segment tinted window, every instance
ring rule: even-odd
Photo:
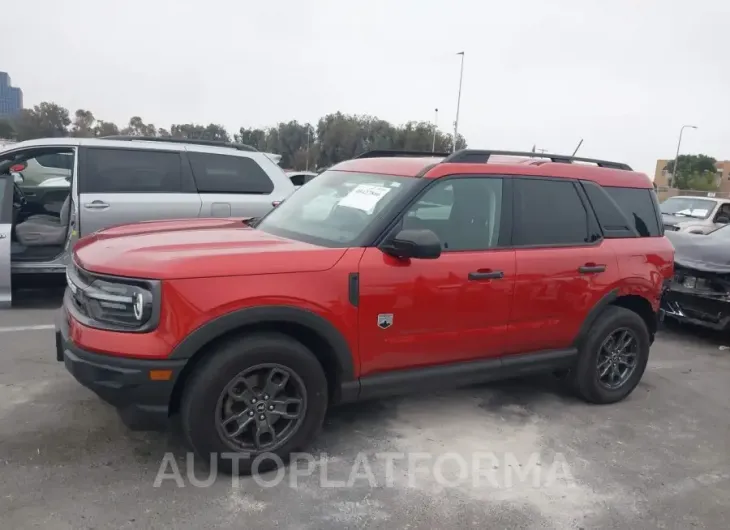
[[[188,153],[198,190],[202,193],[233,193],[268,194],[273,191],[274,185],[264,170],[253,159],[243,156],[229,156],[204,153]]]
[[[99,149],[93,148],[88,150],[86,161],[87,165],[84,181],[85,191],[95,193],[165,193],[181,191],[181,164],[179,154],[159,151],[142,151],[123,149]]]
[[[469,178],[451,179],[436,183],[408,210],[403,219],[402,229],[426,229],[431,230],[438,235],[445,251],[483,250],[498,246],[499,240],[502,205],[502,179],[470,177]]]
[[[573,182],[542,179],[526,179],[515,179],[514,245],[582,245],[590,242],[587,213]]]
[[[636,230],[641,237],[648,237],[661,235],[660,227],[658,221],[653,190],[645,189],[610,187],[605,187],[605,189],[633,223]]]
[[[290,179],[293,185],[298,186],[302,186],[305,182],[305,175],[299,174],[290,177]]]
[[[593,182],[585,181],[582,184],[603,231],[606,238],[612,238],[635,237],[636,235],[633,230],[633,224],[618,205],[607,192],[604,188]]]

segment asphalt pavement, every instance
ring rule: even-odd
[[[652,529],[727,529],[730,512],[730,353],[720,336],[681,328],[664,329],[658,336],[644,380],[628,400],[613,406],[592,406],[575,399],[551,376],[434,393],[425,388],[422,394],[332,409],[309,455],[301,455],[297,466],[235,483],[230,477],[216,476],[207,485],[208,468],[195,461],[188,470],[187,451],[176,428],[166,433],[131,432],[122,425],[114,410],[76,383],[54,356],[52,324],[54,308],[60,304],[60,291],[21,294],[16,308],[0,314],[0,527],[16,529],[168,528],[183,529],[229,528],[296,529],[369,528]]]

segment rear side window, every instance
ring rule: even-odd
[[[87,152],[85,176],[83,180],[84,191],[92,193],[173,193],[182,191],[181,176],[181,159],[178,153],[152,150],[146,151],[119,149],[90,148]]]
[[[253,194],[270,194],[274,189],[274,185],[266,173],[256,161],[248,157],[242,156],[231,156],[190,152],[188,155],[192,168],[198,191],[202,193],[230,193]]]
[[[636,237],[634,230],[634,224],[627,216],[616,202],[607,192],[607,188],[603,188],[599,185],[590,181],[582,181],[582,185],[600,224],[606,238],[625,238]]]
[[[632,223],[640,237],[654,237],[662,235],[661,227],[658,220],[655,194],[653,190],[646,189],[615,187],[603,187],[607,192],[624,212]]]
[[[514,246],[584,245],[592,241],[589,232],[588,214],[573,182],[569,181],[550,180],[546,178],[533,179],[515,178],[514,229],[513,240]]]

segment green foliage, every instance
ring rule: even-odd
[[[9,120],[4,119],[0,119],[0,139],[15,139],[16,135],[16,132],[12,122]]]
[[[282,167],[298,169],[326,167],[373,149],[400,149],[429,152],[434,147],[436,151],[448,152],[452,150],[453,136],[437,130],[435,140],[433,123],[412,121],[398,127],[374,116],[362,115],[348,115],[338,112],[322,117],[316,124],[302,123],[295,120],[281,123],[269,128],[241,128],[233,137],[233,141],[249,145],[261,151],[280,154]],[[22,140],[35,138],[60,136],[97,137],[116,135],[150,136],[231,141],[231,136],[223,126],[216,124],[201,125],[192,123],[171,125],[170,130],[145,123],[140,116],[133,116],[121,131],[114,123],[98,120],[90,110],[78,109],[70,120],[68,110],[53,103],[44,102],[32,109],[25,109],[12,124],[0,122],[0,138],[4,134]],[[457,149],[466,147],[466,140],[459,134]]]
[[[669,161],[665,167],[668,172],[672,174],[671,185],[676,188],[681,189],[690,189],[707,190],[706,186],[713,186],[710,189],[716,189],[715,181],[716,169],[716,159],[703,154],[697,155],[679,155],[678,160],[676,175],[674,171],[675,160]],[[693,188],[694,185],[705,186],[705,188]]]

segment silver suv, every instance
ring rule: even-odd
[[[109,137],[98,139],[74,138],[48,138],[16,143],[0,149],[0,305],[10,302],[10,275],[34,273],[64,273],[68,252],[79,238],[110,226],[152,220],[206,217],[261,217],[296,190],[282,169],[266,154],[241,144],[166,138]]]

